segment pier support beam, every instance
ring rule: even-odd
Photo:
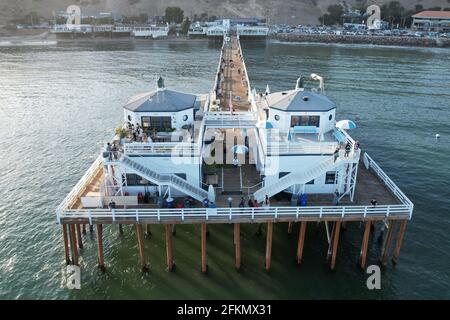
[[[82,227],[82,231],[83,235],[86,235],[86,224],[83,224]]]
[[[293,221],[289,221],[288,224],[288,229],[287,233],[290,234],[292,233],[293,225]]]
[[[235,223],[234,226],[234,235],[235,255],[235,266],[239,271],[241,264],[241,255],[240,236],[240,225],[239,223]]]
[[[173,269],[174,264],[173,259],[173,242],[172,225],[166,223],[165,227],[166,247],[167,267],[167,269],[170,273]]]
[[[381,264],[386,267],[387,263],[389,252],[390,247],[392,242],[393,234],[396,225],[396,221],[394,220],[392,220],[389,225],[389,227],[386,239],[384,246],[382,255],[381,260]]]
[[[337,221],[335,224],[334,231],[334,235],[332,243],[332,254],[331,259],[330,268],[333,272],[335,270],[336,260],[338,246],[340,233],[341,225],[341,221]]]
[[[202,223],[201,226],[201,272],[206,274],[207,270],[206,249],[206,245],[207,229],[206,223]]]
[[[152,233],[151,232],[150,226],[151,226],[150,224],[146,224],[146,231],[145,235],[147,238],[151,237]]]
[[[123,235],[123,225],[121,224],[119,224],[119,234],[122,235]]]
[[[300,224],[300,228],[298,242],[297,250],[296,259],[297,264],[300,265],[302,261],[303,251],[305,236],[306,232],[307,222],[306,221],[302,221]]]
[[[362,242],[359,261],[361,269],[365,269],[367,259],[368,241],[369,243],[370,232],[372,223],[370,220],[365,222],[365,229],[362,241]]]
[[[105,268],[104,263],[103,244],[103,226],[102,224],[98,224],[96,225],[97,233],[97,238],[98,258],[98,267],[103,271]]]
[[[399,232],[397,238],[396,244],[392,260],[393,263],[396,264],[398,263],[398,260],[402,243],[405,231],[406,230],[407,220],[403,220],[402,222],[401,220]]]
[[[83,249],[82,236],[81,232],[81,228],[80,224],[76,224],[76,230],[77,234],[78,246],[80,249]]]
[[[65,256],[66,264],[69,265],[71,261],[70,262],[69,244],[67,229],[67,228],[66,224],[62,224],[63,236],[64,248],[64,252]]]
[[[273,228],[273,222],[268,222],[267,224],[267,228],[266,247],[265,266],[266,271],[270,271],[271,265],[272,246]]]
[[[77,242],[76,238],[75,225],[71,224],[69,226],[70,233],[69,231],[70,239],[70,243],[72,254],[72,258],[71,260],[73,265],[78,265],[78,253]]]
[[[145,253],[144,238],[143,234],[142,225],[140,224],[136,224],[136,231],[138,243],[139,248],[140,260],[141,267],[143,271],[147,271],[148,269],[145,260]]]

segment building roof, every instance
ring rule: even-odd
[[[269,107],[270,108],[277,109],[282,111],[293,112],[299,111],[300,112],[326,112],[335,108],[337,108],[335,104],[325,96],[320,94],[298,90],[289,90],[291,91],[278,92],[266,95],[266,101]]]
[[[415,18],[426,18],[445,19],[450,19],[450,11],[435,11],[428,10],[417,13],[411,17]]]
[[[197,100],[197,96],[167,89],[161,89],[163,90],[158,90],[141,94],[133,97],[124,108],[134,112],[176,112],[194,108],[198,108],[199,104]]]

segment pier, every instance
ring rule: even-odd
[[[295,223],[300,224],[296,251],[291,253],[297,264],[308,258],[303,254],[307,228],[312,223],[323,223],[326,227],[329,250],[323,254],[331,270],[335,270],[339,259],[339,241],[341,237],[341,229],[349,223],[363,223],[364,231],[360,246],[359,266],[364,270],[368,260],[368,244],[373,224],[384,224],[387,230],[379,263],[386,266],[390,257],[393,263],[397,263],[407,223],[411,219],[414,206],[410,200],[369,155],[355,147],[356,143],[351,137],[343,133],[341,138],[353,148],[347,156],[340,154],[337,160],[325,162],[315,170],[326,170],[342,164],[347,167],[346,176],[338,179],[349,186],[340,196],[339,203],[332,206],[333,194],[310,194],[307,206],[294,205],[281,197],[270,196],[270,206],[250,207],[238,207],[237,200],[242,196],[258,199],[258,192],[264,196],[271,186],[265,186],[261,184],[243,186],[243,182],[238,183],[237,172],[251,184],[252,179],[260,176],[255,165],[250,163],[250,156],[245,156],[239,169],[224,166],[227,177],[234,177],[236,185],[231,186],[229,190],[216,188],[216,207],[201,206],[201,199],[207,197],[207,188],[201,180],[198,186],[177,177],[162,175],[142,166],[126,155],[136,153],[154,154],[170,156],[175,148],[187,150],[189,157],[198,156],[206,147],[203,138],[206,130],[219,129],[227,135],[227,131],[240,130],[257,131],[257,126],[266,115],[262,107],[265,100],[252,89],[239,39],[232,37],[223,43],[213,88],[201,108],[201,127],[195,130],[197,136],[192,145],[176,145],[168,143],[152,143],[141,149],[134,144],[124,147],[123,158],[106,160],[101,154],[95,161],[56,210],[57,223],[61,225],[66,263],[78,265],[83,246],[81,228],[88,225],[96,229],[98,256],[98,266],[102,269],[107,268],[108,262],[104,260],[103,226],[108,225],[116,226],[121,233],[121,225],[135,225],[140,265],[143,270],[147,269],[145,254],[144,231],[152,225],[164,225],[165,234],[167,271],[173,271],[173,226],[181,224],[197,224],[201,226],[201,248],[199,265],[202,272],[207,273],[207,242],[208,224],[233,224],[233,231],[234,257],[236,270],[240,268],[242,261],[240,242],[241,237],[240,230],[241,224],[266,224],[266,238],[265,264],[262,268],[269,271],[271,267],[274,223],[287,223],[290,234]],[[122,164],[131,172],[140,174],[148,180],[157,181],[159,194],[171,194],[172,188],[180,190],[198,200],[192,208],[161,208],[155,203],[138,203],[135,197],[122,192],[122,184],[112,182],[118,195],[107,195],[104,190],[105,176],[115,172]],[[289,183],[289,179],[297,179],[304,188],[315,171],[311,170],[302,175],[279,177],[280,185],[272,185],[284,191],[283,182]],[[294,155],[305,151],[303,147],[278,142],[276,155]],[[257,157],[273,157],[275,151],[270,149],[270,141],[263,142],[255,132],[258,150]],[[101,206],[83,206],[83,197],[100,198]],[[325,140],[320,145],[320,155],[333,157]],[[227,205],[227,199],[230,195],[227,191],[236,192],[233,205]],[[107,203],[117,199],[117,205],[112,208]],[[226,144],[224,150],[229,150],[231,146]],[[377,203],[370,203],[375,198]]]

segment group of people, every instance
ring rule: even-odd
[[[116,144],[115,142],[111,144],[112,143],[108,142],[105,149],[108,155],[108,160],[110,161],[117,160],[118,158],[118,153],[119,149]]]
[[[143,130],[143,129],[139,123],[136,123],[136,125],[132,124],[130,123],[132,122],[127,122],[127,127],[129,131],[130,129],[133,139],[133,141],[146,142],[151,142],[151,138],[146,135]]]
[[[350,142],[347,142],[344,148],[345,151],[344,156],[345,157],[349,157],[350,153],[352,149]],[[339,145],[335,150],[333,154],[334,156],[334,161],[335,163],[338,157],[339,157],[339,153],[341,148]],[[355,151],[359,149],[360,145],[359,141],[356,141],[354,144],[353,148]]]
[[[244,197],[241,197],[238,207],[241,208],[245,208],[247,203],[247,207],[254,208],[259,208],[260,206],[265,207],[270,207],[270,201],[268,196],[266,195],[264,200],[261,205],[260,205],[256,199],[249,198],[247,202]],[[233,201],[232,197],[229,197],[228,200],[228,204],[230,208],[233,207]]]

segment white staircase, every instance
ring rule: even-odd
[[[334,156],[305,171],[300,173],[291,173],[285,176],[280,179],[274,184],[268,185],[270,186],[265,186],[254,193],[254,198],[259,202],[264,201],[266,194],[269,198],[284,190],[294,185],[300,185],[305,184],[321,175],[322,175],[328,171],[330,171],[344,163],[351,163],[359,161],[359,153],[351,153],[348,158],[341,155],[337,158],[336,163],[334,160]]]
[[[194,185],[189,183],[185,180],[173,174],[159,174],[141,165],[135,161],[126,156],[122,156],[120,161],[125,167],[139,175],[144,178],[156,184],[161,185],[167,185],[172,187],[187,195],[188,195],[199,201],[202,201],[206,198],[208,198],[208,192]]]

